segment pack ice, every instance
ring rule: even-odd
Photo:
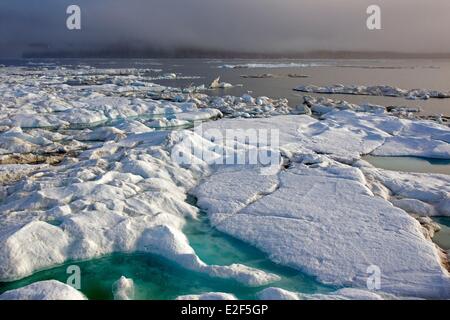
[[[303,92],[327,94],[336,94],[359,95],[381,96],[394,97],[402,97],[411,100],[427,100],[431,98],[437,98],[441,99],[446,98],[450,98],[450,92],[441,92],[436,90],[416,89],[406,90],[386,85],[374,86],[366,86],[346,85],[338,84],[336,85],[320,87],[322,86],[305,85],[295,87],[294,90]]]
[[[446,175],[403,174],[376,169],[358,161],[361,155],[370,153],[389,143],[393,134],[406,140],[413,139],[418,135],[423,137],[422,147],[433,141],[448,146],[442,139],[448,135],[448,128],[429,122],[415,122],[383,115],[357,114],[347,110],[329,113],[322,122],[306,116],[282,116],[261,120],[223,120],[205,125],[223,130],[231,128],[280,128],[281,149],[288,160],[288,165],[273,176],[261,175],[258,168],[239,168],[219,167],[197,187],[192,192],[198,199],[198,205],[207,211],[214,226],[220,230],[260,248],[274,261],[306,272],[315,276],[322,282],[338,286],[366,288],[369,266],[378,266],[381,271],[381,287],[383,292],[404,296],[432,298],[448,297],[450,293],[450,283],[440,249],[427,239],[419,222],[403,210],[393,206],[390,201],[400,197],[422,201],[444,212],[448,210],[450,177]],[[416,191],[410,190],[420,184]]]
[[[374,168],[360,158],[365,154],[415,156],[450,159],[448,126],[433,121],[395,116],[383,107],[313,100],[292,108],[285,99],[244,96],[211,97],[203,93],[205,86],[180,89],[160,86],[148,80],[158,76],[158,70],[142,70],[98,69],[79,66],[75,68],[0,68],[0,177],[2,181],[0,196],[0,281],[12,281],[72,260],[86,260],[117,252],[143,252],[161,255],[187,269],[251,286],[265,286],[278,280],[280,276],[240,264],[222,266],[206,264],[199,258],[182,231],[187,218],[197,218],[199,209],[186,202],[187,194],[195,195],[201,208],[207,211],[213,226],[264,251],[271,260],[313,275],[321,282],[344,288],[365,289],[368,267],[375,265],[381,269],[381,292],[405,297],[450,298],[447,256],[427,238],[424,228],[413,216],[449,215],[449,175],[401,173]],[[227,148],[224,141],[211,141],[208,136],[186,128],[198,120],[212,120],[203,124],[205,130],[250,129],[279,129],[281,160],[270,174],[263,174],[259,165],[219,165],[215,163],[219,151]],[[54,282],[41,282],[1,295],[4,299],[23,298],[82,298],[81,294]],[[132,287],[130,279],[122,278],[116,284],[117,298],[129,298]],[[196,149],[191,164],[181,164],[173,159],[174,152],[189,152]],[[223,294],[204,294],[194,298],[233,298]],[[248,146],[239,145],[234,152],[245,153]],[[320,119],[310,116],[311,111],[320,111]],[[199,154],[208,154],[206,158],[194,158]]]

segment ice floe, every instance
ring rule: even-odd
[[[213,175],[193,191],[199,200],[198,204],[207,210],[212,223],[218,229],[250,243],[264,251],[276,262],[302,270],[314,275],[322,282],[340,286],[349,286],[362,288],[366,286],[367,268],[372,265],[378,265],[382,271],[382,285],[383,291],[395,294],[424,297],[435,297],[450,296],[450,280],[440,264],[437,251],[433,244],[424,238],[419,223],[403,211],[395,208],[389,202],[374,196],[366,186],[360,182],[361,175],[353,174],[341,176],[345,169],[336,170],[315,169],[299,166],[278,174],[279,184],[269,183],[269,189],[262,183],[253,181],[252,175],[239,170],[239,180],[233,177],[233,172]],[[220,189],[222,196],[216,194]]]
[[[385,139],[384,144],[371,153],[376,156],[412,156],[428,158],[446,159],[450,159],[450,143],[439,140],[434,140],[427,138],[408,136],[409,137],[396,136]]]
[[[380,182],[391,192],[392,196],[397,198],[394,202],[395,205],[409,212],[423,216],[431,216],[435,215],[450,216],[450,176],[442,174],[418,173],[410,173],[398,172],[367,167],[363,167],[362,169],[366,177]]]
[[[315,98],[317,97],[304,96],[303,99],[306,106],[310,108],[312,112],[316,114],[321,115],[328,113],[332,111],[343,110],[350,110],[358,112],[382,113],[386,111],[385,107],[377,105],[366,104],[360,105],[349,103],[345,101],[337,101],[332,99],[328,99],[323,97]]]
[[[335,292],[327,294],[306,294],[293,292],[289,291],[279,288],[270,287],[263,290],[258,294],[259,300],[380,300],[393,299],[395,296],[384,294],[378,294],[374,292],[364,290],[356,289],[349,288],[341,289]]]
[[[331,64],[329,63],[310,62],[299,63],[295,62],[291,62],[289,63],[258,63],[236,64],[227,64],[219,66],[219,68],[236,69],[262,68],[297,68],[314,67],[318,67],[327,66]]]
[[[364,125],[357,129],[347,122],[348,128],[342,127],[342,136],[337,132],[320,141],[320,135],[336,127],[335,122],[319,121],[303,116],[283,116],[268,119],[248,120],[224,120],[214,123],[214,128],[222,130],[233,128],[280,128],[281,148],[294,155],[290,167],[274,176],[262,176],[253,168],[220,168],[191,192],[198,198],[198,205],[208,212],[212,224],[220,230],[256,246],[267,253],[272,260],[307,272],[316,276],[320,281],[339,286],[366,287],[367,267],[374,265],[379,266],[382,271],[382,292],[415,297],[448,297],[450,293],[450,280],[440,261],[439,253],[433,244],[424,237],[420,224],[404,211],[396,208],[389,202],[373,194],[362,171],[354,167],[346,166],[319,154],[328,153],[338,159],[367,152],[382,144],[388,133],[374,127],[363,129]],[[445,200],[445,192],[428,200]],[[306,139],[301,139],[305,131],[314,130]],[[388,181],[376,177],[389,188],[393,188]],[[425,174],[424,179],[433,177]],[[354,140],[355,144],[348,143]]]
[[[233,87],[233,85],[229,83],[224,82],[220,82],[220,77],[219,77],[214,80],[213,81],[210,85],[210,89],[218,89],[216,88],[224,89]]]
[[[250,286],[257,286],[277,280],[278,276],[238,264],[227,266],[210,266],[201,261],[190,246],[187,239],[181,231],[186,216],[196,217],[197,209],[185,203],[186,193],[195,181],[191,173],[171,162],[166,150],[159,144],[168,137],[168,133],[149,132],[134,136],[128,145],[125,138],[120,145],[110,140],[103,152],[86,152],[80,155],[78,161],[40,171],[29,180],[23,180],[10,186],[4,187],[1,218],[2,232],[0,236],[0,280],[11,280],[21,278],[39,270],[63,263],[68,260],[83,260],[101,256],[114,252],[146,252],[158,254],[176,262],[186,268],[216,277],[231,278]]]
[[[418,89],[406,90],[386,85],[378,86],[359,86],[353,85],[349,86],[338,84],[337,85],[321,87],[320,86],[306,85],[295,87],[294,90],[298,91],[311,93],[332,94],[361,95],[379,96],[396,97],[401,97],[412,100],[427,100],[431,98],[450,98],[450,92],[441,92],[436,90]]]
[[[135,289],[133,280],[123,276],[113,284],[113,290],[114,300],[132,300],[134,299]]]
[[[80,292],[72,287],[68,285],[55,280],[50,280],[46,281],[37,282],[21,288],[7,291],[0,295],[0,300],[86,300],[86,297]]]
[[[177,300],[237,300],[237,299],[233,294],[216,292],[212,292],[210,293],[205,293],[197,295],[190,295],[180,296],[175,299]]]
[[[356,299],[386,297],[385,293],[418,298],[450,298],[450,282],[441,251],[431,241],[424,231],[425,220],[416,220],[415,216],[450,215],[449,175],[402,173],[375,168],[360,158],[368,154],[380,156],[397,155],[449,159],[450,130],[448,126],[435,121],[404,118],[404,113],[369,104],[359,105],[329,99],[306,97],[303,104],[293,107],[286,100],[246,95],[217,97],[205,95],[205,86],[177,89],[150,83],[157,71],[83,68],[76,70],[35,66],[26,68],[2,68],[0,75],[0,201],[0,281],[16,280],[71,260],[86,260],[118,252],[141,252],[159,255],[187,269],[207,275],[237,281],[248,286],[265,286],[281,279],[277,275],[236,263],[224,266],[207,264],[199,258],[182,231],[187,218],[197,219],[198,209],[186,202],[188,194],[195,195],[201,208],[207,211],[213,227],[262,249],[275,262],[306,272],[324,283],[346,288],[329,295],[307,295],[268,288],[259,297],[292,298],[329,298]],[[212,140],[208,130],[224,132],[228,129],[279,130],[279,150],[263,148],[257,143],[248,142],[235,145],[235,152],[242,155],[255,148],[274,153],[281,158],[268,174],[261,165],[221,165],[216,161],[222,151],[231,149],[223,142]],[[3,299],[24,298],[82,298],[81,293],[58,282],[42,282],[1,295]],[[411,92],[383,87],[376,90],[356,90],[411,97],[443,97],[438,93],[429,91]],[[368,267],[374,265],[381,269],[381,291],[374,293],[365,291]],[[132,279],[120,278],[113,289],[117,298],[131,298]],[[187,297],[203,299],[236,298],[230,294],[209,293]],[[179,163],[172,155],[194,151],[191,163]],[[217,120],[203,123],[204,131],[188,130],[196,121]]]

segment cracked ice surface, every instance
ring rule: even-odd
[[[341,289],[335,292],[328,294],[305,294],[283,290],[285,289],[271,287],[263,290],[258,294],[259,299],[264,300],[372,300],[395,299],[395,297],[387,294],[379,294],[369,291],[357,289],[347,288]]]
[[[202,262],[195,254],[181,230],[186,216],[196,217],[196,209],[185,202],[187,190],[192,187],[195,180],[189,172],[171,163],[169,156],[163,148],[152,144],[151,136],[144,134],[133,139],[133,149],[121,147],[115,143],[109,143],[104,152],[82,154],[77,162],[40,171],[29,178],[5,188],[1,211],[2,234],[0,238],[0,279],[7,280],[21,278],[41,269],[62,263],[70,259],[81,260],[97,257],[113,252],[126,252],[139,251],[159,254],[189,269],[207,273],[212,276],[235,279],[249,285],[259,285],[275,280],[277,276],[236,264],[228,266],[209,266]],[[57,225],[49,223],[56,221]]]
[[[450,292],[450,281],[439,262],[437,250],[432,243],[425,240],[418,222],[403,211],[392,206],[389,202],[374,196],[368,188],[362,184],[358,172],[347,172],[344,177],[345,168],[332,172],[322,169],[311,169],[300,165],[279,174],[280,186],[276,191],[262,197],[254,202],[249,201],[254,195],[248,191],[255,184],[246,172],[240,172],[240,179],[236,180],[231,173],[226,176],[222,174],[214,175],[196,189],[195,194],[199,199],[199,205],[207,209],[213,224],[221,230],[250,243],[267,252],[274,261],[305,271],[316,276],[320,281],[340,286],[366,287],[367,268],[372,265],[378,265],[382,271],[382,287],[384,291],[396,294],[431,297],[449,296]],[[229,189],[233,189],[237,194],[242,188],[249,199],[235,199],[224,192]],[[234,211],[230,209],[230,203],[237,203],[239,209]],[[220,197],[215,190],[222,190],[226,196]],[[257,194],[259,186],[251,190]]]
[[[364,288],[368,265],[378,265],[382,272],[382,291],[402,296],[441,298],[450,296],[449,278],[442,266],[438,249],[423,234],[422,226],[407,213],[423,215],[449,214],[449,175],[400,173],[374,168],[360,159],[364,154],[421,156],[449,159],[449,127],[432,121],[403,119],[391,115],[378,106],[358,106],[326,100],[319,120],[308,115],[309,106],[291,109],[283,99],[275,100],[265,97],[208,97],[194,88],[183,90],[162,87],[146,81],[154,77],[154,71],[84,69],[80,70],[2,69],[0,76],[0,175],[2,182],[0,197],[0,281],[18,279],[69,260],[85,260],[117,252],[145,252],[159,254],[186,268],[217,277],[234,279],[250,286],[267,284],[278,279],[276,275],[237,264],[226,266],[206,265],[194,252],[182,230],[187,217],[196,217],[198,209],[186,203],[187,194],[191,192],[198,197],[198,205],[207,210],[214,226],[263,250],[276,262],[307,272],[323,282],[353,288]],[[166,127],[182,127],[195,120],[215,119],[222,116],[240,118],[220,120],[203,124],[205,129],[280,129],[281,154],[286,162],[276,167],[273,175],[262,175],[259,166],[237,165],[222,166],[214,164],[215,150],[226,148],[190,130],[154,131]],[[171,158],[173,151],[188,151],[191,147],[205,151],[209,159],[195,159],[191,165],[181,165]],[[57,284],[38,283],[33,287],[15,293],[17,297],[31,296],[43,286],[49,289],[49,297],[66,290]],[[236,151],[246,153],[243,145]]]
[[[337,162],[332,158],[349,161],[372,151],[385,142],[395,128],[401,134],[418,133],[418,126],[422,131],[429,124],[428,137],[445,136],[449,128],[425,122],[413,124],[408,121],[384,116],[370,121],[369,115],[362,114],[363,120],[352,112],[340,111],[319,122],[306,116],[289,116],[247,121],[222,120],[213,124],[205,124],[216,129],[274,127],[280,128],[281,149],[290,156],[292,162],[288,168],[273,176],[260,176],[255,168],[229,170],[220,168],[192,191],[198,198],[198,205],[207,211],[214,226],[224,232],[248,242],[266,252],[273,261],[299,269],[316,276],[320,281],[336,285],[362,288],[366,286],[367,268],[372,265],[378,265],[382,271],[382,291],[394,294],[417,297],[448,297],[450,293],[450,279],[440,263],[439,253],[435,245],[426,239],[419,223],[404,211],[395,207],[386,200],[374,195],[364,174],[360,169]],[[370,168],[377,179],[398,195],[421,199],[448,209],[449,192],[445,188],[437,192],[438,185],[445,186],[449,184],[449,177],[445,175],[399,175],[400,179],[416,181],[423,186],[414,191],[414,187],[400,182],[396,185],[395,173]],[[344,122],[351,115],[353,120]]]
[[[203,120],[222,115],[216,108],[198,107],[196,102],[177,102],[153,99],[146,96],[146,91],[157,92],[166,90],[150,83],[135,83],[141,76],[122,76],[122,71],[82,70],[79,76],[75,70],[31,70],[3,68],[1,75],[1,120],[0,147],[2,176],[0,226],[0,280],[4,281],[22,278],[42,269],[49,268],[69,260],[84,260],[106,255],[113,252],[147,252],[161,255],[186,268],[217,277],[234,279],[250,286],[262,285],[277,280],[278,276],[238,264],[223,266],[207,265],[196,255],[181,230],[185,223],[185,217],[196,217],[198,209],[185,203],[187,192],[197,181],[192,173],[170,160],[171,133],[167,131],[155,132],[151,127],[159,127],[185,125],[186,121]],[[77,77],[91,84],[72,86],[60,82],[67,82],[67,75]],[[96,83],[103,80],[97,73],[116,77],[108,84]],[[161,120],[145,119],[156,115],[163,116]],[[110,96],[110,92],[119,92],[118,96]],[[46,162],[52,157],[56,158],[51,164]],[[105,126],[96,126],[100,122]]]

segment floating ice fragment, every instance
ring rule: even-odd
[[[210,85],[210,89],[215,89],[219,88],[224,89],[233,87],[233,85],[229,83],[224,82],[220,82],[220,77],[219,77],[214,80],[213,81]]]
[[[420,100],[426,100],[432,98],[450,98],[450,92],[442,92],[434,90],[420,89],[405,90],[390,86],[347,86],[339,84],[337,85],[323,87],[311,85],[304,85],[294,88],[294,90],[304,92],[328,94],[337,94],[360,95],[380,96],[397,97],[402,97],[407,99]]]
[[[113,292],[114,300],[133,300],[135,292],[134,283],[132,279],[127,278],[123,276],[121,276],[121,278],[114,283],[113,286]]]

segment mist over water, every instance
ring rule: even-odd
[[[450,42],[445,40],[450,29],[450,3],[446,0],[434,0],[432,4],[419,0],[377,1],[382,10],[382,31],[369,31],[366,27],[366,8],[374,2],[370,0],[331,1],[327,0],[244,0],[211,1],[207,0],[130,0],[125,2],[118,0],[79,0],[75,1],[33,0],[3,0],[0,4],[0,56],[16,57],[28,52],[52,52],[65,51],[74,52],[93,51],[108,52],[117,51],[124,52],[148,49],[169,51],[184,48],[246,52],[282,52],[315,50],[388,51],[417,53],[450,52]],[[82,31],[69,31],[66,27],[66,8],[73,3],[82,8]]]

